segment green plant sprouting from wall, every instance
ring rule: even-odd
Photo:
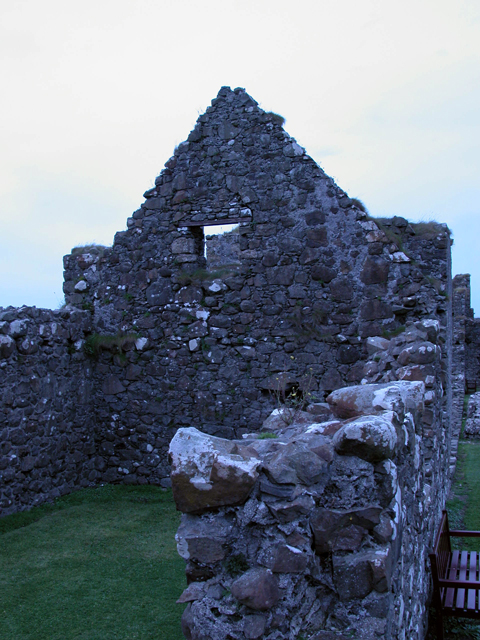
[[[445,231],[445,226],[438,222],[434,220],[427,221],[418,222],[414,223],[410,223],[410,225],[414,231],[416,236],[426,239],[432,239],[436,237]]]
[[[108,246],[93,243],[89,244],[76,246],[71,250],[71,255],[80,255],[89,253],[89,254],[97,256],[101,258],[105,253],[105,251],[109,248]]]
[[[356,198],[351,198],[351,204],[356,207],[360,210],[366,213],[368,213],[367,209],[363,202],[360,199]]]
[[[276,124],[280,125],[282,127],[284,126],[285,122],[286,121],[284,117],[274,112],[267,112],[265,115],[269,117],[270,120]]]
[[[121,354],[125,346],[133,344],[140,336],[138,333],[128,333],[118,332],[115,334],[104,334],[94,333],[86,338],[83,348],[85,354],[90,357],[97,357],[102,350],[109,351],[115,354]]]
[[[301,411],[305,409],[307,405],[315,401],[313,390],[317,387],[312,368],[300,375],[296,376],[296,381],[292,382],[287,370],[287,366],[285,366],[282,372],[276,376],[272,387],[269,391],[271,396],[274,400],[281,419],[288,425],[293,424]],[[291,356],[292,362],[295,358]]]
[[[314,339],[327,342],[332,338],[332,335],[323,331],[320,326],[325,320],[327,316],[326,311],[314,309],[309,316],[304,315],[300,306],[296,306],[292,312],[287,317],[287,318],[295,332],[296,337],[300,339]]]

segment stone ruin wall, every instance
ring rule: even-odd
[[[83,354],[82,346],[86,336],[92,331],[92,318],[90,313],[72,308],[58,311],[23,307],[19,309],[9,308],[0,312],[0,515],[5,515],[56,498],[69,492],[75,487],[84,487],[91,484],[95,449],[94,420],[91,401],[93,376],[90,362]]]
[[[299,391],[319,403],[337,389],[359,383],[424,382],[431,375],[445,393],[427,388],[430,407],[422,412],[422,424],[430,425],[430,436],[421,442],[425,482],[437,492],[432,504],[433,528],[447,484],[443,459],[449,443],[451,398],[449,369],[453,331],[451,321],[450,233],[445,225],[414,226],[402,218],[373,220],[331,180],[283,129],[279,116],[263,112],[243,90],[222,89],[188,138],[176,150],[138,210],[127,220],[127,230],[116,234],[113,246],[77,249],[64,258],[66,309],[58,312],[24,308],[1,311],[2,446],[0,495],[2,514],[25,508],[74,488],[106,482],[151,483],[169,487],[168,445],[179,428],[198,425],[205,434],[233,439],[258,430],[274,408],[282,389]],[[398,353],[382,352],[371,359],[371,337],[391,338],[391,345],[402,345],[404,327],[426,320],[439,323],[434,374],[423,366],[401,367],[395,364]],[[238,222],[238,246],[223,250],[219,239],[208,263],[204,256],[204,226]],[[14,328],[27,317],[27,337],[36,347],[27,348]],[[239,260],[229,261],[234,250]],[[445,443],[436,449],[436,439]]]
[[[277,116],[263,112],[245,92],[224,90],[201,118],[186,142],[179,146],[141,205],[128,221],[128,230],[116,234],[113,247],[65,256],[65,293],[68,304],[92,310],[95,332],[141,336],[143,348],[129,353],[123,361],[104,348],[99,352],[96,363],[96,418],[99,435],[113,444],[112,474],[134,481],[138,476],[127,455],[137,453],[128,436],[141,420],[154,435],[152,453],[164,462],[168,444],[178,427],[201,423],[203,431],[230,438],[260,426],[275,405],[272,396],[279,382],[289,388],[308,386],[320,401],[334,389],[361,381],[366,360],[366,337],[399,330],[409,318],[434,317],[447,324],[450,244],[448,228],[439,224],[421,235],[401,217],[383,221],[380,228],[330,179],[283,129]],[[203,227],[209,224],[239,221],[239,264],[224,268],[205,264]],[[161,462],[159,472],[148,467],[150,481],[168,473]],[[126,462],[118,472],[116,448]]]
[[[179,430],[171,443],[173,493],[178,507],[184,513],[177,535],[178,551],[186,560],[187,587],[179,601],[188,603],[182,619],[182,629],[187,640],[246,639],[287,639],[338,640],[354,637],[360,640],[416,640],[425,637],[429,583],[427,554],[447,495],[450,434],[438,400],[444,397],[440,323],[428,320],[409,325],[405,333],[389,341],[381,338],[368,338],[367,381],[371,381],[387,362],[392,367],[381,378],[389,381],[334,390],[325,403],[310,404],[307,411],[276,410],[265,422],[260,433],[245,434],[241,440],[229,441],[207,435],[191,427]]]
[[[479,319],[474,318],[474,312],[471,307],[470,294],[470,278],[468,274],[454,276],[453,289],[454,342],[453,357],[454,361],[453,384],[460,388],[462,384],[468,394],[468,402],[465,425],[463,436],[470,439],[480,439],[480,394],[478,390],[480,386],[480,326]],[[458,443],[458,437],[460,433],[461,421],[457,423],[458,429],[453,435],[453,449]],[[456,413],[461,415],[463,407],[461,395],[458,393]]]
[[[464,365],[465,384],[468,394],[480,389],[480,318],[474,318],[474,311],[471,307],[470,290],[470,277],[468,274],[455,276],[454,281],[454,286],[458,294],[461,310],[459,313],[459,323],[463,332],[464,344]]]

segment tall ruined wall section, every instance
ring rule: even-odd
[[[453,280],[453,319],[454,331],[452,384],[454,391],[454,408],[455,422],[458,426],[453,438],[457,441],[460,432],[461,416],[463,405],[463,390],[469,394],[477,392],[480,387],[480,319],[474,317],[474,312],[471,306],[470,276],[466,274],[456,276]],[[476,405],[475,398],[471,398],[468,412],[467,429],[465,433],[473,434],[478,429],[468,424],[476,413]],[[460,415],[460,421],[456,420]]]
[[[470,391],[480,388],[480,319],[476,318],[471,318],[467,321],[466,328],[466,380]]]
[[[136,335],[138,348],[119,355],[100,348],[95,365],[95,418],[111,480],[138,481],[139,472],[134,460],[143,446],[150,455],[148,464],[142,466],[142,478],[154,482],[167,475],[166,449],[177,428],[197,424],[210,433],[232,438],[259,426],[273,407],[277,389],[298,389],[321,400],[334,389],[362,381],[367,356],[365,342],[368,337],[398,331],[409,318],[435,317],[447,326],[450,242],[448,229],[440,224],[420,232],[401,217],[377,225],[334,183],[283,129],[280,117],[264,112],[244,90],[223,88],[185,142],[179,146],[139,208],[127,222],[128,230],[116,234],[113,248],[80,251],[65,257],[65,292],[68,303],[92,311],[95,333]],[[238,263],[222,269],[208,264],[204,257],[204,227],[213,224],[238,222]]]
[[[480,388],[480,319],[474,317],[474,311],[471,307],[470,282],[470,276],[468,275],[457,275],[454,279],[454,289],[457,293],[458,301],[457,305],[459,309],[458,314],[460,327],[460,338],[459,342],[461,345],[463,340],[463,350],[462,357],[458,359],[463,362],[465,382],[465,387],[468,393],[472,393]]]
[[[0,515],[5,515],[63,495],[75,487],[87,486],[91,482],[95,448],[91,401],[92,370],[89,361],[84,356],[82,348],[86,335],[91,332],[92,319],[90,313],[74,309],[54,311],[23,307],[19,309],[8,308],[0,312]]]

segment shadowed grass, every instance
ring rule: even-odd
[[[466,529],[475,530],[480,531],[480,443],[476,442],[463,442],[459,444],[459,449],[463,458],[462,463],[465,485],[468,496],[464,519]],[[477,539],[477,547],[471,547],[477,549],[479,541]]]
[[[181,640],[180,619],[183,607],[175,603],[185,585],[184,562],[177,554],[174,536],[180,520],[170,493],[154,487],[107,486],[79,491],[59,500],[55,503],[3,518],[0,523],[0,639],[8,640]]]

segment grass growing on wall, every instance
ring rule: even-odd
[[[180,520],[170,493],[150,486],[134,487],[108,485],[95,489],[82,490],[60,499],[54,504],[0,519],[0,640],[182,640],[180,622],[183,606],[174,604],[185,586],[184,562],[177,554],[174,536]]]

